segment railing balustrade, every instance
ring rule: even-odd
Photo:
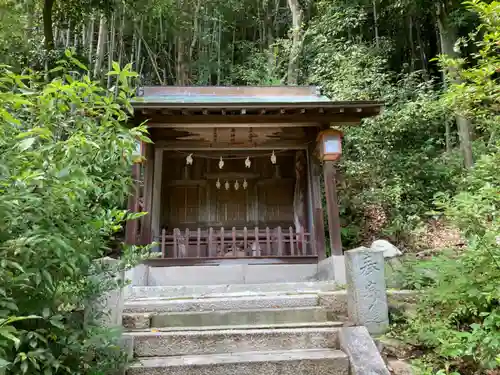
[[[296,257],[316,255],[316,250],[312,242],[312,237],[310,233],[302,231],[296,231],[293,227],[285,228],[279,226],[273,229],[267,227],[263,228],[255,227],[251,229],[246,227],[239,229],[234,227],[226,231],[224,227],[217,228],[211,227],[204,229],[199,227],[195,230],[175,228],[171,231],[163,229],[160,237],[155,239],[158,243],[163,258],[224,258],[265,257]]]

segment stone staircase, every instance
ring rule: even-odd
[[[334,283],[322,282],[254,284],[239,285],[142,287],[131,287],[124,307],[123,324],[126,329],[125,338],[129,352],[136,360],[128,370],[126,375],[188,375],[223,374],[240,375],[273,374],[334,375],[349,374],[351,364],[348,354],[341,350],[341,336],[345,320],[339,312],[346,308],[332,309],[332,304],[339,300]]]

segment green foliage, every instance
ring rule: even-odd
[[[442,193],[436,195],[436,207],[460,229],[467,239],[467,248],[457,254],[437,256],[425,265],[432,276],[422,288],[423,294],[416,314],[401,325],[395,327],[395,334],[405,338],[408,342],[425,349],[428,353],[423,363],[428,367],[425,374],[440,368],[441,373],[453,371],[463,374],[484,373],[491,369],[500,367],[499,357],[500,349],[500,178],[500,143],[495,129],[484,127],[488,133],[488,147],[483,149],[485,153],[479,157],[473,169],[460,183],[456,194]],[[481,121],[498,117],[495,105],[495,75],[489,67],[498,63],[498,55],[490,50],[497,41],[490,41],[490,37],[499,35],[498,11],[500,3],[496,1],[488,3],[475,1],[468,4],[479,14],[483,22],[479,28],[484,38],[476,41],[480,57],[474,67],[457,64],[460,60],[442,59],[449,71],[452,83],[445,95],[445,102],[461,114],[474,115]],[[455,80],[456,75],[464,78],[462,82]],[[414,271],[410,279],[416,280]]]
[[[94,262],[107,252],[110,239],[120,230],[128,215],[122,208],[129,192],[132,155],[137,139],[147,141],[144,127],[129,129],[123,126],[131,114],[129,100],[133,92],[127,81],[136,75],[127,66],[122,71],[116,64],[111,74],[118,77],[116,95],[74,71],[82,68],[68,51],[66,60],[56,69],[61,76],[45,84],[36,73],[16,75],[3,66],[0,76],[0,374],[89,374],[110,373],[118,368],[123,358],[118,345],[118,336],[98,326],[99,315],[87,309],[104,293],[124,283],[113,277],[125,264],[113,269]],[[126,247],[123,264],[134,257],[139,249]]]
[[[326,5],[321,19],[309,29],[312,47],[316,52],[310,66],[310,78],[313,83],[320,84],[327,95],[337,100],[384,100],[386,105],[382,114],[376,118],[367,120],[359,127],[345,127],[344,156],[340,163],[342,180],[339,195],[342,216],[348,231],[344,231],[347,246],[352,246],[373,235],[384,235],[399,243],[408,240],[408,236],[418,227],[433,203],[434,195],[441,191],[454,191],[457,177],[462,173],[459,154],[445,152],[445,125],[451,114],[439,101],[439,94],[435,91],[434,82],[425,80],[420,72],[398,76],[387,71],[389,44],[385,50],[363,42],[346,41],[342,36],[342,30],[351,26],[338,19]],[[372,229],[365,211],[369,207],[379,207],[381,222],[378,228]],[[358,227],[358,235],[353,231]],[[325,17],[333,21],[328,23]]]
[[[497,357],[500,352],[500,265],[500,219],[498,214],[500,210],[500,153],[483,157],[478,161],[474,170],[465,180],[463,191],[450,198],[442,198],[438,205],[443,209],[446,216],[459,226],[468,237],[468,245],[465,251],[453,255],[443,254],[419,265],[420,271],[424,270],[429,277],[423,282],[419,281],[415,286],[420,287],[424,294],[418,305],[418,313],[403,325],[395,327],[396,334],[405,337],[407,341],[429,351],[427,361],[437,367],[446,366],[454,368],[462,373],[471,373],[498,367]],[[423,272],[416,272],[418,268],[412,268],[411,276],[408,280],[416,280]]]
[[[450,85],[442,101],[453,110],[462,115],[474,118],[488,140],[493,141],[500,130],[499,124],[500,92],[499,88],[500,82],[500,58],[498,41],[500,40],[500,22],[499,18],[500,8],[500,1],[487,2],[476,0],[464,3],[480,16],[481,23],[476,30],[467,37],[457,41],[457,48],[465,48],[470,45],[476,45],[476,52],[465,58],[452,58],[448,56],[441,56],[440,62],[449,72],[447,79]]]

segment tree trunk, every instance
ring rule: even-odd
[[[65,41],[65,47],[66,49],[70,47],[71,27],[71,20],[69,20],[66,32]]]
[[[53,29],[52,14],[53,6],[56,0],[44,0],[43,17],[44,34],[45,40],[45,49],[49,51],[54,49],[54,38]]]
[[[408,22],[408,35],[411,51],[411,60],[410,65],[412,73],[416,70],[415,65],[416,60],[417,60],[414,42],[413,31],[413,18],[410,14]]]
[[[373,10],[374,24],[375,36],[376,46],[379,47],[379,37],[378,24],[378,20],[377,7],[376,0],[373,0],[372,3]]]
[[[298,81],[299,69],[299,57],[302,45],[302,23],[303,13],[298,0],[288,0],[288,4],[292,14],[292,44],[289,57],[288,69],[287,78],[287,83],[290,85],[297,85]]]
[[[425,79],[428,80],[429,78],[429,71],[427,61],[427,59],[424,47],[421,36],[420,26],[418,23],[416,26],[416,33],[417,41],[419,49],[422,68],[424,70],[425,74]]]
[[[441,48],[441,53],[453,57],[458,57],[458,52],[455,51],[454,46],[457,39],[457,33],[454,27],[450,22],[445,6],[441,4],[438,4],[437,9],[437,19]],[[460,145],[463,155],[465,168],[471,168],[473,165],[473,157],[471,137],[471,133],[472,125],[471,120],[457,113],[456,117],[456,121],[459,135]],[[443,77],[444,84],[446,85],[446,79]]]
[[[110,41],[110,45],[108,53],[108,72],[112,70],[112,66],[114,54],[115,46],[115,37],[116,33],[115,26],[115,13],[113,13],[111,17],[110,33],[111,33]],[[112,84],[112,76],[108,74],[107,81],[107,87],[110,88]]]
[[[217,72],[217,86],[220,86],[221,82],[221,70],[222,72],[221,65],[221,49],[222,29],[222,22],[219,17],[218,28],[218,37],[217,48],[218,46],[217,55],[217,67],[218,65]]]
[[[98,41],[96,51],[96,63],[94,67],[94,77],[99,77],[104,59],[106,47],[107,37],[107,30],[106,19],[103,13],[100,18],[99,28]]]
[[[135,63],[135,67],[136,71],[140,73],[140,63],[142,56],[141,57],[142,52],[143,32],[144,24],[144,20],[142,16],[139,18],[141,19],[140,24],[140,28],[138,32],[137,50],[136,52]]]
[[[88,38],[87,42],[88,46],[88,68],[89,76],[90,76],[92,72],[93,56],[93,48],[94,28],[94,15],[92,15],[89,23],[88,34]]]

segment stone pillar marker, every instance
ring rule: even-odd
[[[348,315],[350,321],[357,325],[361,325],[365,326],[371,334],[380,334],[385,333],[389,325],[388,308],[384,270],[384,259],[383,252],[377,251],[364,247],[361,247],[345,252],[346,276],[347,283]]]

